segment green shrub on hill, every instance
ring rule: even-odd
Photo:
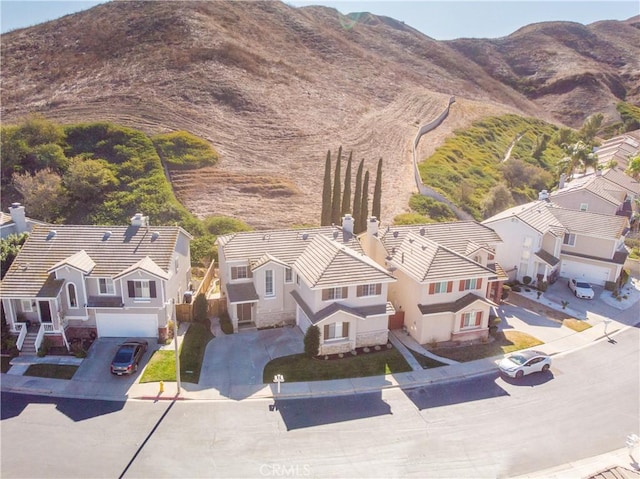
[[[154,136],[151,139],[161,158],[170,169],[192,169],[215,165],[218,160],[218,153],[209,143],[200,138],[185,131],[178,131]]]

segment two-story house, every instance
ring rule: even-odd
[[[554,282],[559,276],[579,279],[599,285],[616,281],[619,277],[627,255],[624,245],[624,239],[630,223],[626,217],[562,208],[546,200],[539,200],[508,209],[484,221],[483,224],[490,226],[503,238],[504,242],[496,247],[496,260],[505,267],[511,278],[521,281],[527,276],[536,281]]]
[[[70,340],[76,337],[146,337],[163,339],[166,335],[168,321],[175,318],[174,304],[182,301],[184,292],[188,290],[191,276],[190,257],[190,235],[180,227],[164,226],[150,226],[147,217],[136,213],[129,226],[95,226],[73,225],[35,226],[2,282],[0,296],[7,321],[12,331],[19,333],[18,346],[22,347],[28,330],[38,335],[34,343],[36,351],[46,334],[53,342],[69,345]]]
[[[391,274],[364,254],[357,238],[353,233],[353,217],[346,215],[341,228],[335,226],[296,230],[292,229],[237,233],[218,238],[221,288],[235,331],[246,326],[260,328],[296,324],[304,332],[312,325],[318,326],[321,333],[321,354],[347,352],[358,347],[373,346],[386,343],[388,339],[388,316],[394,312],[387,300],[387,285],[395,280]]]
[[[369,218],[367,232],[361,239],[366,252],[380,264],[385,264],[398,281],[390,285],[389,298],[410,335],[421,344],[448,341],[464,341],[487,338],[490,308],[501,301],[502,283],[508,278],[495,259],[495,247],[502,239],[490,228],[473,221],[463,221],[420,225],[390,226],[379,232],[376,218]]]

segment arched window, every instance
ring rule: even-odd
[[[67,285],[67,289],[69,305],[70,308],[77,308],[78,306],[76,291],[75,285],[72,283],[68,283]]]

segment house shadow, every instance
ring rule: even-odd
[[[288,431],[323,425],[368,418],[392,414],[390,406],[383,400],[381,391],[354,395],[285,399],[276,399],[274,403],[268,406],[270,411],[280,413]]]
[[[412,401],[419,410],[434,408],[475,401],[504,396],[508,396],[510,394],[496,383],[499,374],[495,373],[481,376],[460,381],[439,383],[413,388],[403,389],[408,398]]]
[[[10,393],[2,392],[2,406],[0,414],[0,420],[10,419],[19,416],[30,404],[51,404],[55,405],[57,410],[75,422],[91,419],[100,416],[117,412],[123,409],[126,402],[122,401],[90,399],[80,399],[51,397],[23,394]]]

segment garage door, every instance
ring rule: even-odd
[[[158,331],[157,316],[152,314],[99,314],[96,316],[98,335],[100,337],[158,337]]]
[[[616,279],[609,279],[611,273],[609,268],[606,268],[594,265],[590,265],[573,261],[563,260],[561,265],[560,276],[567,278],[573,278],[586,281],[598,285],[604,285],[606,281],[612,281]]]

